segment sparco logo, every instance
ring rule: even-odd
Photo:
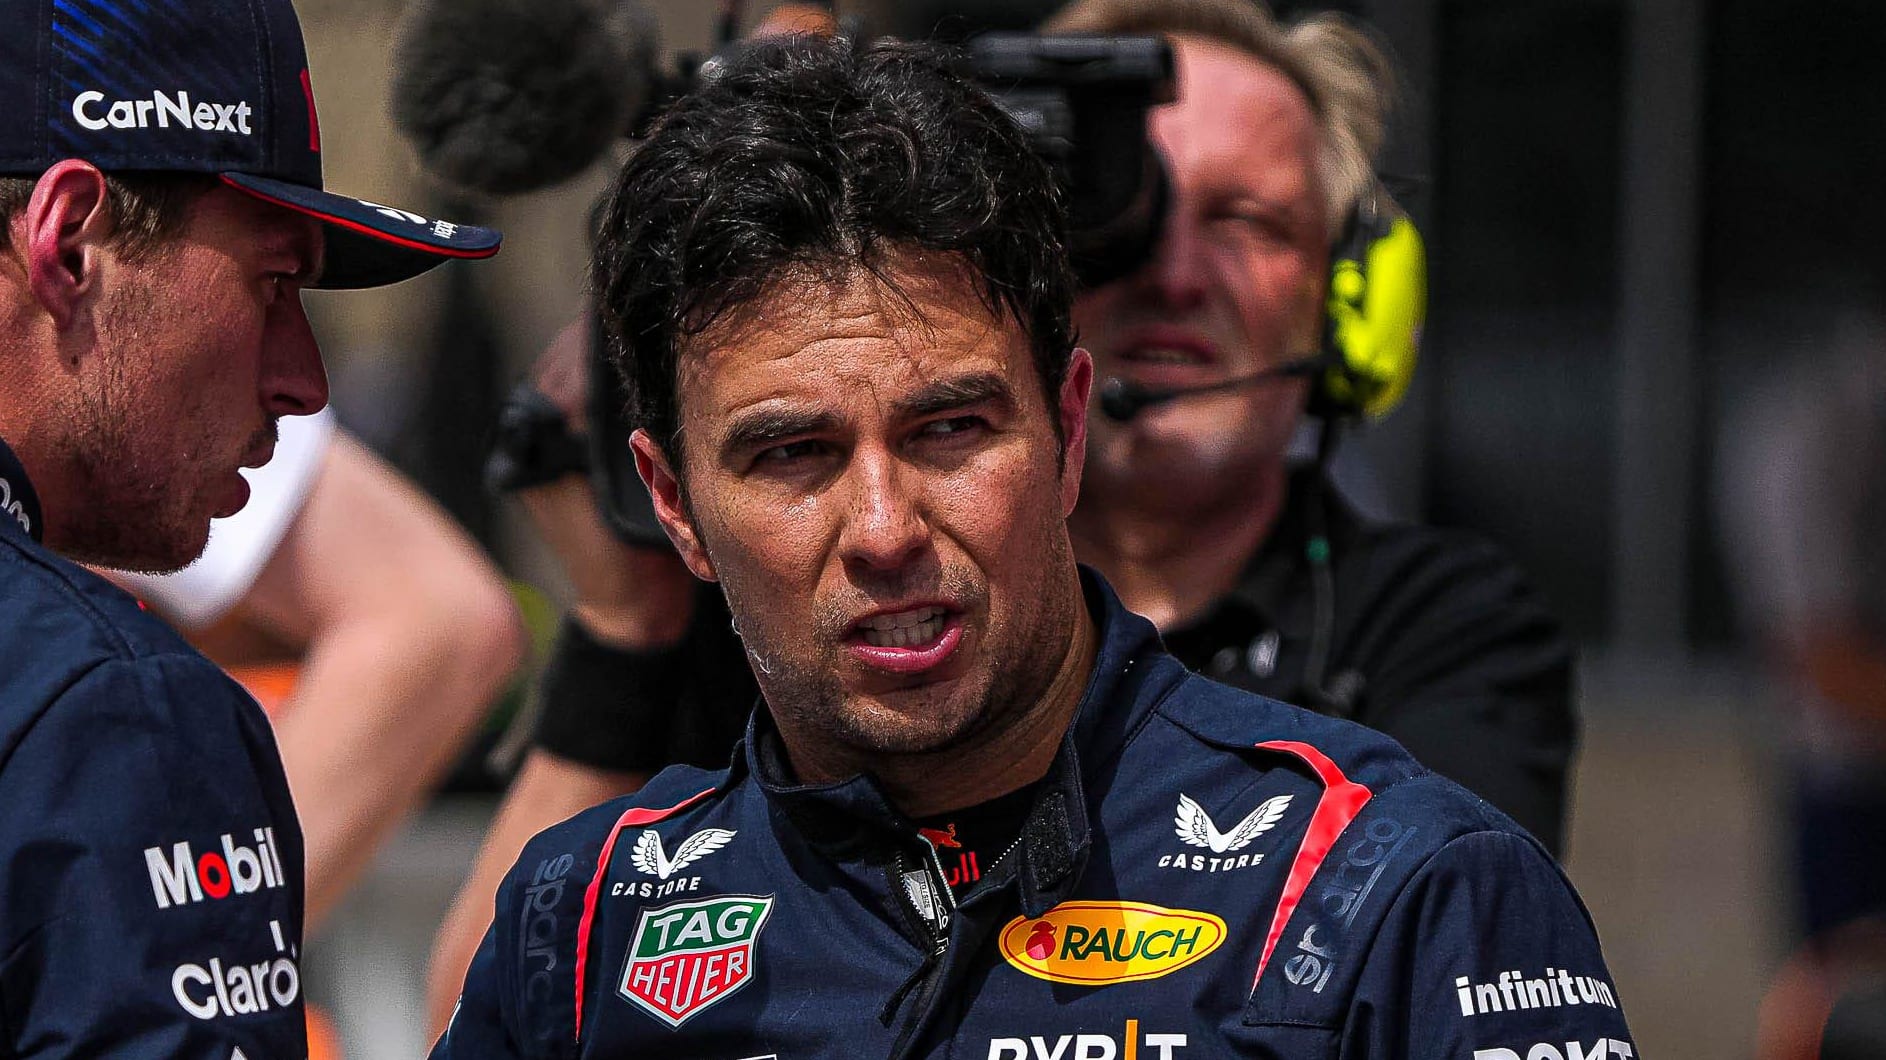
[[[71,113],[76,123],[89,130],[148,128],[154,123],[160,128],[169,128],[174,123],[181,128],[254,135],[249,120],[252,113],[251,104],[246,101],[225,104],[202,101],[193,104],[188,91],[178,91],[175,95],[155,90],[148,99],[107,101],[104,93],[93,90],[80,93],[72,102]]]
[[[1287,981],[1320,994],[1331,978],[1342,952],[1345,937],[1390,860],[1416,835],[1416,829],[1382,817],[1367,824],[1363,836],[1347,848],[1329,883],[1324,886],[1314,905],[1317,917],[1309,923],[1283,968]]]
[[[260,889],[281,887],[287,879],[277,853],[273,827],[254,829],[255,847],[237,846],[231,834],[221,835],[221,852],[212,850],[195,857],[189,842],[174,843],[167,853],[163,847],[145,848],[144,854],[156,904],[161,909],[213,899],[252,893]]]
[[[526,1011],[535,1014],[539,1025],[531,1029],[539,1041],[547,1038],[554,1028],[553,1011],[549,1002],[554,983],[553,974],[558,966],[558,905],[564,894],[568,874],[574,866],[573,855],[565,854],[538,863],[524,894],[518,925],[529,975],[525,983]]]

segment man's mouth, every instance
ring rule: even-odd
[[[965,630],[962,612],[945,605],[928,604],[873,614],[855,622],[847,638],[851,657],[869,669],[905,679],[935,671],[955,655],[962,642]]]
[[[1109,358],[1103,368],[1135,384],[1151,387],[1187,386],[1214,381],[1219,372],[1219,358],[1215,349],[1201,337],[1169,328],[1160,328],[1133,336]]]
[[[857,623],[858,634],[865,643],[873,647],[902,648],[929,644],[941,636],[945,626],[946,610],[939,605],[902,612],[873,616]]]
[[[1203,365],[1211,362],[1199,349],[1168,346],[1148,346],[1130,349],[1122,353],[1121,358],[1123,363],[1154,365]]]

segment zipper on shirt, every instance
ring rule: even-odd
[[[932,936],[930,949],[917,969],[893,994],[880,1014],[880,1021],[886,1024],[913,994],[917,995],[913,1014],[899,1033],[890,1055],[894,1058],[904,1055],[934,1000],[938,979],[950,941],[950,929],[956,913],[957,905],[935,845],[920,835],[919,839],[926,853],[922,870],[941,905],[941,921],[919,909],[920,918],[929,926]]]

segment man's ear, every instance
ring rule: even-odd
[[[630,440],[638,473],[649,490],[658,521],[688,569],[696,576],[707,581],[717,581],[717,574],[700,537],[682,493],[682,488],[667,455],[646,431],[638,428],[632,434]]]
[[[1086,445],[1088,402],[1091,395],[1094,373],[1093,361],[1089,351],[1077,347],[1071,354],[1059,397],[1058,415],[1063,441],[1061,484],[1064,515],[1071,515],[1078,497],[1084,469]]]
[[[30,291],[61,332],[69,329],[80,317],[88,298],[96,291],[102,254],[114,227],[104,174],[91,164],[80,160],[63,160],[41,174],[16,231]]]

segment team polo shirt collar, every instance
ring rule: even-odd
[[[9,447],[0,438],[0,526],[11,527],[16,526],[37,543],[43,541],[43,515],[38,498],[24,467]]]
[[[1183,668],[1161,649],[1156,629],[1147,620],[1126,610],[1103,577],[1084,566],[1079,570],[1087,607],[1096,624],[1099,644],[1094,667],[1073,724],[1043,779],[1023,829],[1014,870],[1024,914],[1037,917],[1067,898],[1080,878],[1091,842],[1085,778],[1111,763],[1166,690],[1183,678]],[[765,795],[783,811],[810,846],[837,860],[858,860],[892,842],[908,842],[917,825],[893,805],[873,776],[862,774],[829,785],[800,784],[793,776],[768,710],[754,711],[745,742],[748,766]]]

